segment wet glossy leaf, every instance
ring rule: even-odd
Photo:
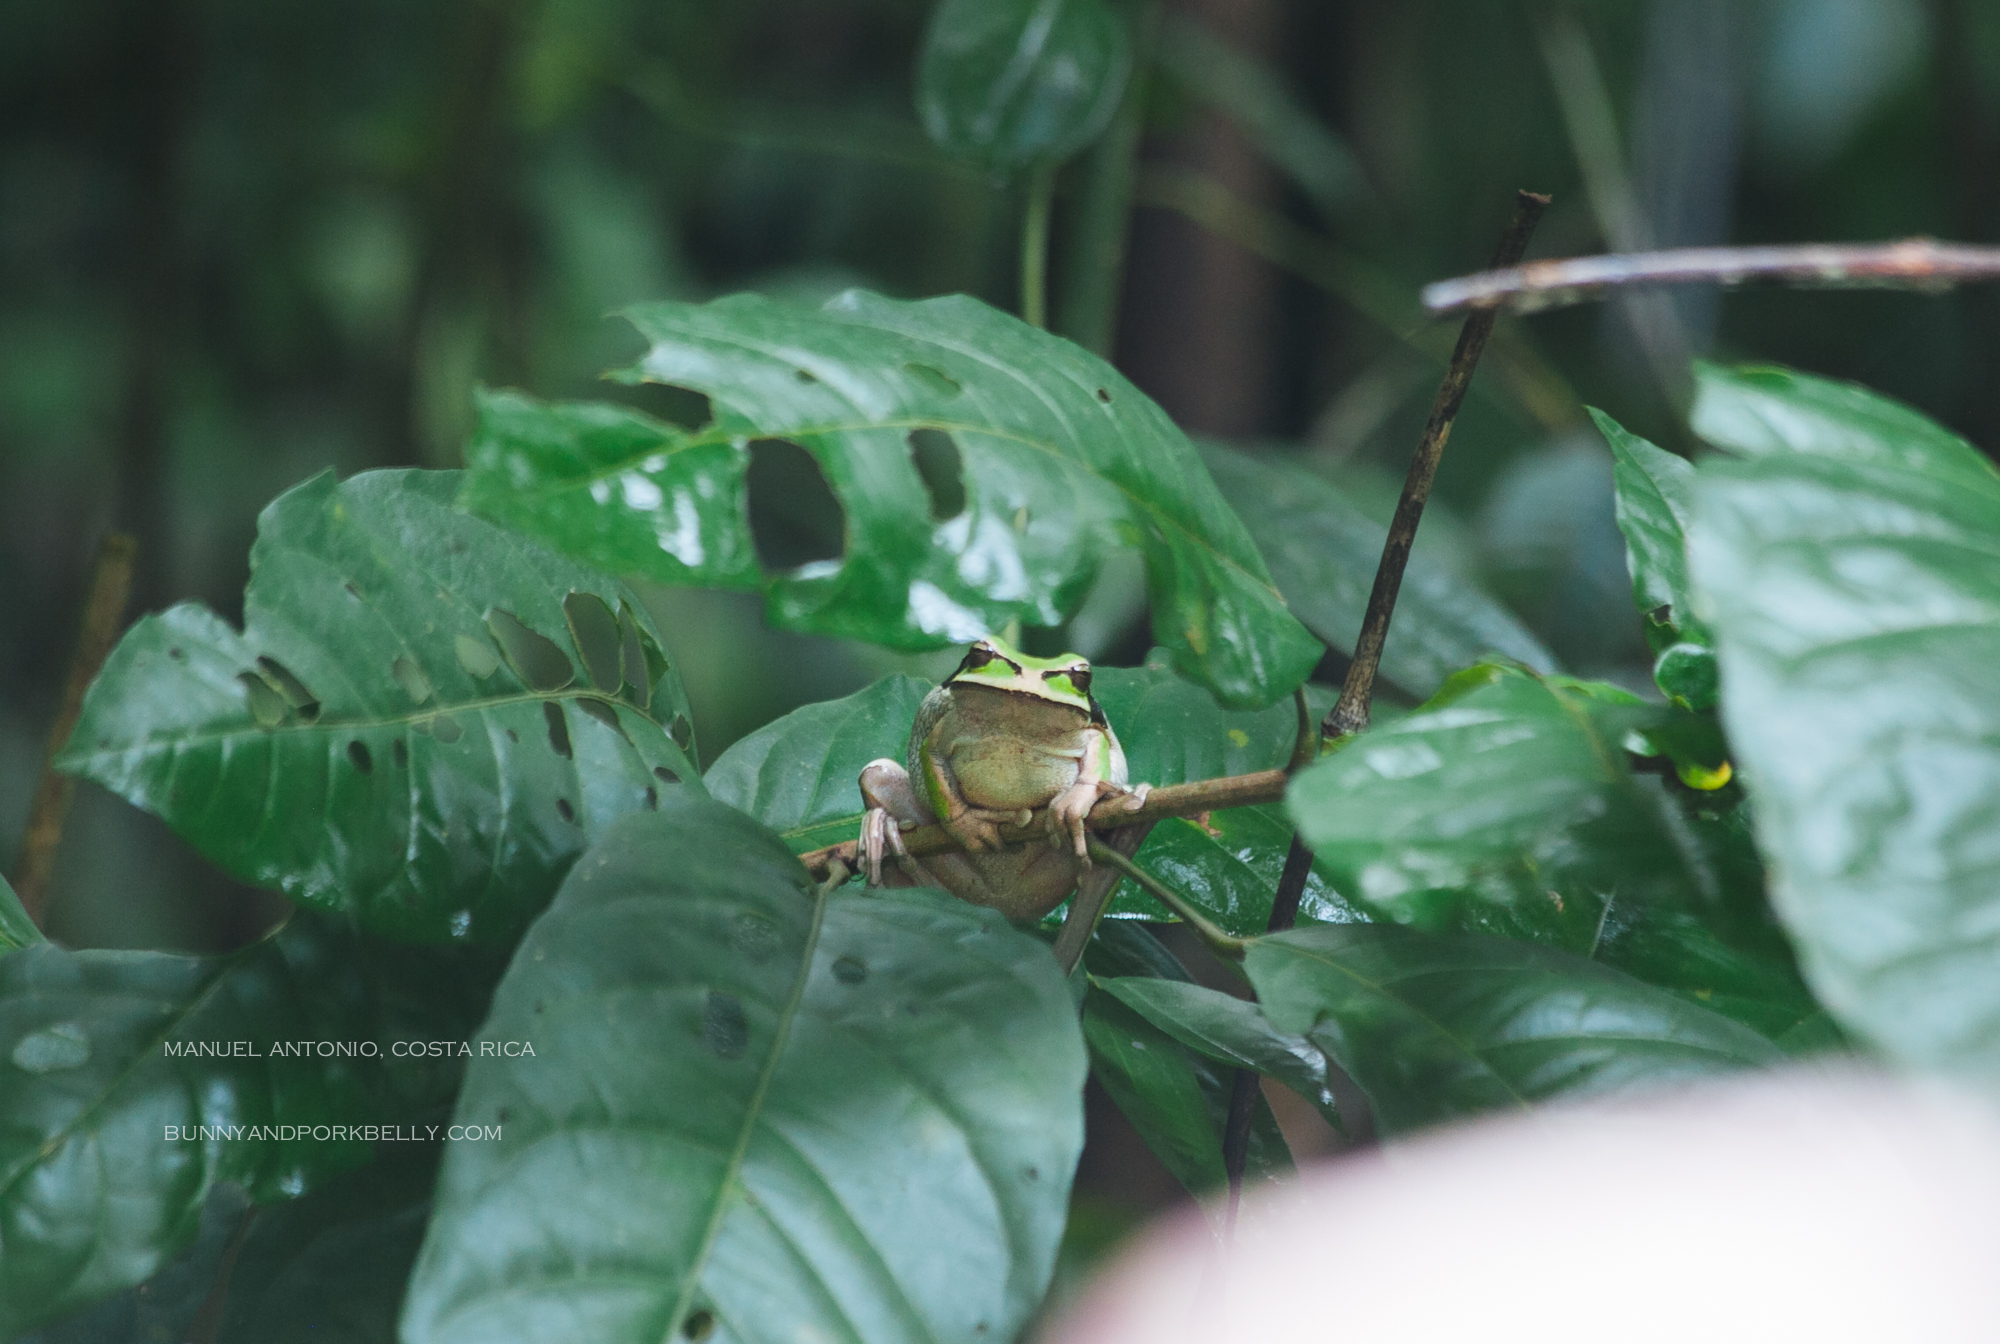
[[[1380,924],[1312,927],[1258,939],[1245,963],[1266,1013],[1279,1030],[1306,1035],[1367,1093],[1380,1132],[1395,1134],[1483,1111],[1522,1108],[1539,1101],[1677,1084],[1733,1070],[1775,1064],[1783,1058],[1778,1048],[1748,1028],[1594,962],[1506,939],[1437,935]]]
[[[362,938],[327,918],[302,911],[279,933],[230,956],[202,958],[161,953],[72,952],[44,943],[0,957],[0,1338],[147,1279],[193,1238],[205,1197],[218,1181],[240,1182],[259,1202],[291,1198],[368,1157],[370,1141],[315,1127],[396,1123],[449,1095],[457,1060],[446,1067],[389,1057],[397,1041],[463,1038],[484,1008],[483,983],[464,953],[424,954]],[[355,1043],[355,1053],[324,1056],[285,1048],[291,1043]],[[200,1134],[196,1126],[246,1126],[232,1138]]]
[[[819,896],[778,837],[721,803],[682,797],[619,825],[578,864],[518,952],[481,1037],[534,1041],[535,1057],[473,1059],[455,1121],[503,1128],[501,1140],[453,1144],[402,1325],[407,1344],[586,1337],[601,1344],[681,1338],[968,1341],[1013,1338],[1047,1287],[1082,1137],[1080,1094],[1086,1061],[1069,992],[1045,944],[1011,930],[999,916],[928,891]]]
[[[1968,442],[1920,412],[1858,385],[1814,376],[1775,366],[1721,366],[1699,362],[1695,367],[1696,399],[1690,414],[1690,426],[1702,440],[1731,453],[1750,458],[1803,453],[1963,482],[1982,493],[1991,487],[1992,465]]]
[[[163,817],[179,834],[230,872],[320,908],[352,911],[368,928],[407,939],[511,939],[547,900],[568,864],[613,818],[654,805],[673,780],[701,787],[674,730],[685,735],[686,702],[676,673],[664,669],[645,694],[651,708],[592,687],[565,617],[564,599],[585,593],[635,621],[655,651],[662,640],[636,598],[620,585],[451,507],[460,482],[455,473],[372,472],[339,484],[327,473],[282,495],[262,515],[241,633],[192,603],[140,620],[118,645],[92,690],[61,763]],[[306,688],[317,708],[309,716],[291,702]]]
[[[1711,634],[1696,613],[1687,567],[1686,536],[1693,510],[1694,468],[1689,462],[1625,431],[1601,411],[1590,409],[1615,458],[1616,517],[1626,542],[1635,602],[1646,622],[1647,637],[1656,654],[1655,680],[1667,695],[1694,709],[1711,708],[1715,702],[1715,672]]]
[[[1155,634],[1180,669],[1232,705],[1269,705],[1306,677],[1322,650],[1285,608],[1245,527],[1216,491],[1192,446],[1161,410],[1105,363],[1078,347],[963,296],[904,303],[853,290],[815,311],[743,294],[705,305],[653,304],[628,313],[652,348],[623,378],[691,387],[711,399],[715,420],[662,446],[617,428],[573,430],[588,449],[551,451],[539,432],[504,441],[492,422],[468,483],[467,502],[609,569],[674,582],[741,583],[740,568],[694,568],[679,537],[698,530],[702,556],[749,554],[749,521],[740,493],[682,482],[676,464],[683,455],[722,447],[741,455],[752,440],[787,440],[810,454],[842,509],[846,554],[769,577],[766,614],[774,625],[913,649],[965,642],[1014,621],[1053,626],[1077,608],[1105,553],[1134,544],[1145,554]],[[956,450],[963,499],[938,497],[919,469],[917,447],[946,435]]]
[[[1430,893],[1470,889],[1497,903],[1511,902],[1561,883],[1565,868],[1591,874],[1597,855],[1578,833],[1589,823],[1628,831],[1642,827],[1657,802],[1639,791],[1624,760],[1623,740],[1651,711],[1622,692],[1485,663],[1453,678],[1438,696],[1406,717],[1368,732],[1298,775],[1286,805],[1318,857],[1352,899],[1405,921],[1422,917]]]
[[[712,796],[742,810],[778,832],[797,853],[856,838],[863,812],[857,777],[864,766],[880,756],[903,762],[912,725],[930,684],[907,676],[893,675],[843,699],[807,705],[738,740],[713,763],[703,780]]]
[[[467,450],[468,470],[462,503],[475,512],[529,534],[555,538],[574,557],[612,573],[643,572],[661,581],[755,590],[762,582],[746,520],[748,454],[741,442],[698,436],[625,407],[602,403],[544,403],[518,392],[480,392],[477,427]]]
[[[1992,838],[2000,826],[2000,540],[2000,476],[1960,440],[1911,411],[1861,389],[1775,370],[1706,371],[1697,423],[1703,434],[1751,457],[1706,461],[1700,473],[1692,565],[1718,637],[1725,725],[1756,807],[1758,838],[1771,863],[1773,903],[1799,948],[1805,974],[1831,1012],[1860,1035],[1910,1062],[2000,1076],[2000,922]]]
[[[1151,1150],[1191,1194],[1208,1195],[1226,1183],[1222,1147],[1234,1070],[1194,1052],[1115,997],[1093,988],[1084,1001],[1082,1021],[1094,1076]],[[1292,1159],[1267,1102],[1260,1095],[1255,1101],[1244,1173],[1251,1181],[1276,1179],[1292,1172]]]
[[[0,952],[28,946],[43,941],[43,935],[22,906],[17,895],[4,876],[0,876]]]
[[[1003,170],[1066,159],[1099,137],[1117,108],[1131,67],[1130,42],[1120,15],[1104,0],[942,0],[933,11],[918,55],[916,99],[919,117],[932,140],[953,153]]]
[[[1237,1068],[1248,1068],[1281,1081],[1316,1107],[1332,1125],[1341,1126],[1334,1097],[1328,1083],[1326,1060],[1318,1047],[1299,1035],[1277,1031],[1256,1003],[1192,983],[1152,977],[1118,977],[1094,982],[1098,987],[1185,1046],[1211,1060]]]
[[[1255,520],[1254,536],[1260,553],[1294,613],[1316,636],[1345,653],[1353,651],[1387,532],[1316,475],[1282,461],[1259,458],[1218,445],[1206,445],[1202,454],[1221,492],[1243,517]],[[1416,698],[1429,696],[1453,673],[1494,652],[1546,671],[1556,667],[1553,655],[1500,603],[1430,550],[1421,536],[1402,584],[1381,665],[1381,674]]]

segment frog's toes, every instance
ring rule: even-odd
[[[1058,839],[1066,833],[1078,857],[1087,859],[1087,836],[1085,820],[1097,800],[1098,793],[1096,784],[1079,783],[1070,787],[1056,797],[1048,806],[1047,825],[1052,839]]]
[[[860,846],[867,870],[869,886],[881,886],[881,863],[886,852],[893,852],[899,856],[907,853],[902,839],[900,823],[883,807],[870,808],[864,815],[860,839]]]
[[[1122,811],[1135,812],[1142,809],[1150,793],[1152,786],[1148,783],[1141,783],[1130,788],[1121,803]]]

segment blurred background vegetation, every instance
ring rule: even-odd
[[[475,384],[520,386],[546,396],[632,397],[595,379],[640,349],[613,311],[633,301],[755,290],[810,303],[854,283],[906,297],[962,290],[1014,309],[1024,183],[991,178],[934,150],[912,112],[912,61],[929,5],[919,0],[368,0],[333,7],[217,0],[17,0],[0,7],[0,734],[0,866],[12,867],[98,538],[119,527],[141,539],[135,610],[196,598],[237,616],[258,509],[315,471],[459,464]],[[1099,344],[1189,430],[1295,455],[1385,518],[1454,332],[1416,310],[1422,282],[1480,268],[1521,186],[1556,196],[1530,255],[1705,243],[2000,236],[2000,10],[1968,0],[1662,0],[1568,5],[1517,0],[1129,0],[1127,13],[1150,34],[1126,269],[1110,329],[1090,312],[1103,268],[1066,265],[1098,163],[1081,157],[1058,180],[1052,281],[1057,328]],[[1639,299],[1504,322],[1446,459],[1427,533],[1508,600],[1574,670],[1644,683],[1645,658],[1611,510],[1611,463],[1580,410],[1589,401],[1666,444],[1687,445],[1678,417],[1689,356],[1772,359],[1872,383],[1990,444],[2000,441],[2000,307],[1993,294],[1759,293]],[[55,883],[54,934],[75,946],[213,947],[242,940],[274,910],[184,853],[152,819],[83,785]],[[795,704],[846,693],[896,664],[878,651],[766,631],[753,598],[652,591],[693,695],[703,758]],[[1046,636],[1106,662],[1137,662],[1146,650],[1136,576],[1113,572],[1072,627]],[[782,564],[825,542],[811,482],[781,463],[752,484],[767,559]]]

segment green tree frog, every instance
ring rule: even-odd
[[[1126,757],[1117,737],[1090,690],[1091,666],[1082,656],[1034,659],[991,637],[977,641],[956,671],[922,701],[908,740],[905,765],[884,757],[864,766],[859,783],[867,809],[859,842],[870,883],[881,885],[884,854],[905,855],[900,830],[939,821],[966,851],[901,859],[890,885],[932,883],[971,903],[990,906],[1019,921],[1041,918],[1087,879],[1079,908],[1107,896],[1118,875],[1107,870],[1090,872],[1084,820],[1102,796],[1125,795],[1130,809],[1142,806],[1150,785],[1128,786]],[[1046,807],[1047,842],[1002,845],[997,827],[1004,822],[1026,824],[1033,810]],[[1103,839],[1129,853],[1144,833],[1136,826],[1110,832]]]

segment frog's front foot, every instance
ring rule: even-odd
[[[949,834],[969,853],[1000,849],[1004,846],[999,830],[1001,823],[1023,824],[1028,813],[1016,811],[1002,811],[969,807],[942,822]]]
[[[899,856],[905,856],[907,851],[901,836],[901,825],[886,808],[872,807],[864,815],[859,843],[870,886],[881,886],[881,865],[885,854],[892,852]]]
[[[1152,787],[1145,783],[1130,787],[1105,781],[1091,783],[1080,782],[1071,786],[1052,801],[1047,810],[1047,824],[1052,840],[1059,842],[1066,835],[1077,856],[1089,867],[1088,851],[1087,818],[1101,797],[1124,795],[1120,805],[1123,811],[1136,811],[1143,807]]]

